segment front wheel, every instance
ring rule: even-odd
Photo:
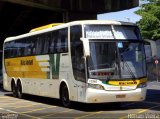
[[[68,89],[66,85],[63,85],[61,88],[61,100],[64,107],[68,107],[72,105],[71,104],[69,97],[69,93]]]

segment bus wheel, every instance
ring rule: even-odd
[[[11,87],[12,85],[12,92],[14,97],[17,97],[17,88],[14,81],[13,80]]]
[[[63,85],[61,88],[61,99],[62,103],[64,106],[65,107],[69,107],[71,103],[69,99],[69,94],[68,89],[66,85]]]
[[[17,83],[17,96],[18,98],[22,98],[22,89],[21,82],[19,80]]]

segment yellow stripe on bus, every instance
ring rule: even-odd
[[[121,86],[136,86],[142,83],[143,83],[147,82],[147,78],[141,78],[143,79],[129,80],[123,81],[125,80],[121,81],[109,81],[106,83],[110,85]]]
[[[39,66],[39,61],[36,61],[36,60],[35,56],[29,56],[31,57],[27,57],[15,58],[5,59],[5,64],[7,73],[9,77],[14,77],[29,78],[41,78],[46,79],[47,77],[47,72],[42,71],[41,67],[42,69],[42,67]]]
[[[62,24],[64,23],[54,23],[46,25],[39,27],[35,28],[29,31],[32,32],[39,31],[40,30],[52,27],[57,26]]]

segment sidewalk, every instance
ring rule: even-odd
[[[160,82],[154,81],[149,81],[147,84],[147,89],[160,90]]]

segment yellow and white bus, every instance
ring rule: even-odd
[[[143,101],[146,96],[146,84],[147,80],[146,75],[146,67],[144,45],[138,28],[135,24],[131,23],[112,21],[86,20],[82,21],[76,21],[59,25],[49,28],[42,29],[21,35],[7,38],[4,42],[3,71],[3,85],[5,90],[12,91],[15,97],[22,98],[22,94],[28,94],[61,99],[64,106],[69,106],[72,101],[87,103],[125,102],[134,101]]]

